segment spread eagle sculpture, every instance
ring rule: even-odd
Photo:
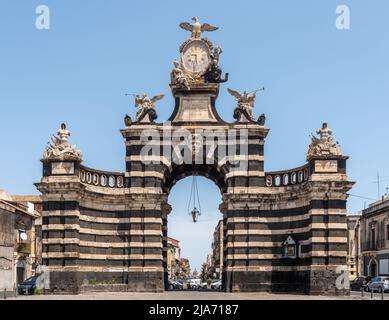
[[[214,31],[219,29],[218,27],[212,26],[207,23],[205,23],[201,25],[199,20],[196,16],[191,19],[194,21],[193,25],[188,22],[183,22],[178,25],[183,29],[191,32],[192,34],[192,38],[200,38],[202,32],[209,32]]]

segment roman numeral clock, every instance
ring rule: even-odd
[[[185,44],[182,50],[181,57],[181,61],[183,66],[187,72],[194,73],[198,73],[202,74],[207,70],[211,61],[211,50],[208,44],[204,40],[200,39],[194,39]]]

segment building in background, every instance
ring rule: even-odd
[[[368,276],[389,275],[389,197],[383,197],[381,200],[373,203],[367,208],[363,210],[360,222],[361,234],[361,247],[363,262],[363,274]]]
[[[202,265],[202,267],[201,276],[203,281],[207,281],[208,279],[212,279],[213,277],[214,270],[213,265],[213,260],[212,253],[211,253],[207,255],[206,263],[205,261]]]
[[[178,277],[180,272],[181,252],[181,251],[178,240],[168,237],[168,242],[167,240],[168,245],[167,258],[167,263],[168,275],[170,279],[174,279]]]
[[[39,216],[34,220],[35,238],[35,260],[37,265],[42,265],[42,212],[43,210],[41,197],[37,195],[13,195],[12,198],[13,201],[21,204],[27,206],[33,206],[34,211]]]
[[[357,277],[361,275],[362,266],[361,249],[361,245],[360,243],[361,239],[360,228],[360,224],[361,212],[347,216],[347,227],[348,231],[347,236],[347,265],[349,270],[349,274],[350,280],[352,280]]]
[[[195,268],[191,274],[191,277],[195,279],[197,279],[199,277],[199,273],[196,268]]]
[[[178,278],[182,279],[190,277],[191,273],[191,270],[189,260],[186,258],[181,258],[180,263],[180,268]]]
[[[213,239],[211,247],[213,251],[209,254],[207,256],[206,262],[203,263],[202,268],[202,279],[205,281],[209,279],[221,279],[223,270],[224,250],[224,241],[223,220],[220,220],[215,228],[213,235]]]
[[[0,291],[9,293],[14,292],[18,285],[26,279],[34,274],[41,261],[40,251],[41,253],[41,239],[37,233],[36,226],[41,226],[41,207],[39,207],[40,197],[34,198],[37,205],[33,203],[19,197],[13,197],[7,194],[4,190],[0,190]]]
[[[212,279],[216,278],[220,279],[222,278],[223,262],[223,257],[224,259],[223,253],[224,247],[223,243],[224,239],[223,232],[223,220],[220,220],[217,225],[215,229],[214,234],[212,246],[212,260],[213,270]]]

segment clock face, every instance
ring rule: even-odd
[[[210,50],[207,44],[200,40],[194,40],[189,43],[183,50],[182,55],[182,63],[185,69],[191,72],[196,73],[204,72],[208,68],[210,61]]]

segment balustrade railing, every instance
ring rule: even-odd
[[[102,171],[96,170],[81,166],[79,174],[81,182],[87,184],[101,187],[116,188],[124,188],[124,174],[122,173]]]
[[[309,178],[310,175],[309,164],[296,168],[288,170],[280,171],[269,172],[265,173],[265,183],[267,187],[279,187],[290,186],[300,184],[306,182]]]

